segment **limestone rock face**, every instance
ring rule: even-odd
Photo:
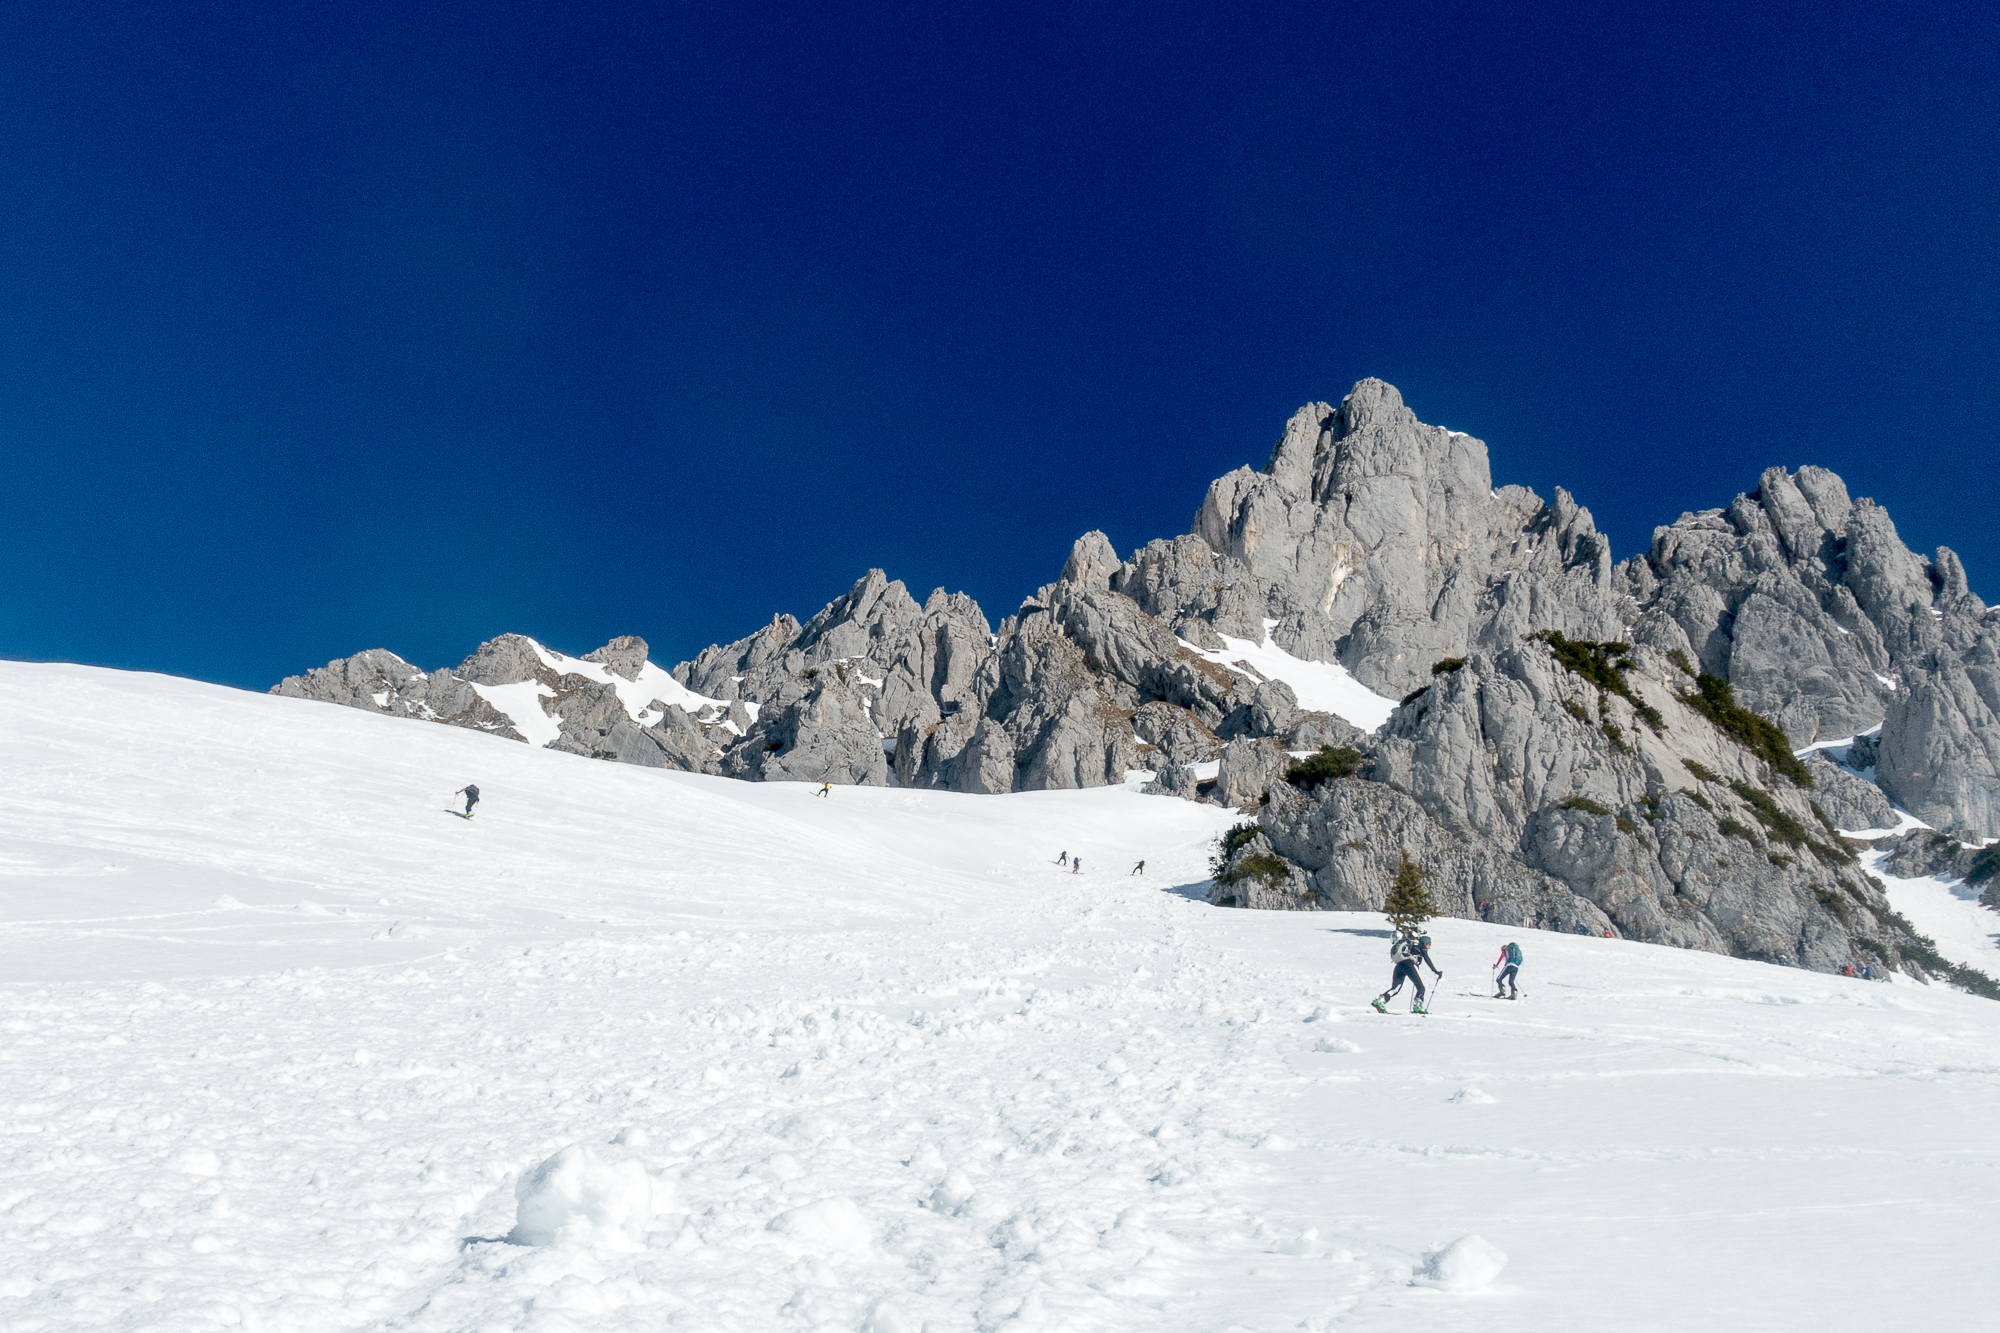
[[[908,767],[913,778],[922,767],[925,735],[970,698],[978,668],[991,651],[991,633],[980,607],[968,597],[938,590],[920,607],[901,584],[872,569],[845,594],[802,625],[790,616],[778,616],[756,633],[732,644],[714,646],[675,669],[674,678],[700,695],[757,703],[763,721],[730,749],[724,772],[746,778],[883,784]],[[896,750],[900,763],[893,771],[883,751]]]
[[[1202,613],[1219,632],[1261,638],[1261,619],[1277,619],[1276,639],[1299,656],[1342,662],[1363,683],[1393,698],[1421,684],[1434,661],[1536,629],[1556,628],[1577,637],[1615,638],[1609,545],[1566,491],[1548,506],[1522,487],[1494,490],[1485,446],[1471,436],[1420,423],[1392,386],[1363,379],[1335,409],[1318,402],[1295,413],[1261,473],[1242,468],[1214,482],[1194,521],[1194,532],[1220,560],[1209,581],[1230,584],[1228,592],[1208,592],[1193,578],[1201,559],[1193,549],[1148,548],[1137,582],[1156,600],[1193,593],[1168,614]]]
[[[1954,612],[1947,612],[1948,627],[1968,632],[1971,641],[1962,652],[1949,643],[1940,643],[1914,661],[1902,665],[1903,687],[1890,702],[1881,732],[1877,777],[1882,789],[1913,814],[1940,829],[1982,838],[2000,833],[2000,671],[1996,671],[1996,635],[1982,622],[1975,628]]]
[[[1610,924],[1601,911],[1557,881],[1477,841],[1459,838],[1433,820],[1413,798],[1386,785],[1357,779],[1337,779],[1308,795],[1286,785],[1276,788],[1260,821],[1275,851],[1307,873],[1317,906],[1325,910],[1379,911],[1405,853],[1427,871],[1426,885],[1443,914],[1515,925],[1570,929],[1579,919],[1595,934]]]
[[[1219,757],[1224,743],[1191,710],[1155,699],[1136,710],[1133,719],[1134,730],[1142,742],[1157,749],[1164,763],[1179,767],[1204,763]]]
[[[483,643],[452,673],[461,679],[474,684],[492,686],[522,683],[537,679],[548,670],[533,641],[524,636],[509,633]]]
[[[602,647],[586,655],[583,660],[601,664],[611,673],[632,681],[638,681],[642,669],[649,659],[649,646],[643,638],[628,635],[615,638]]]
[[[1881,864],[1890,874],[1905,878],[1937,877],[1947,879],[1964,879],[1971,871],[1973,862],[1981,849],[1967,846],[1945,834],[1925,829],[1913,829],[1907,833],[1883,839],[1873,845],[1889,853]]]
[[[444,723],[482,731],[515,741],[524,739],[509,720],[478,695],[466,678],[450,672],[426,673],[385,649],[372,649],[284,679],[269,692],[283,696],[317,700],[389,715]]]
[[[1231,853],[1221,873],[1211,882],[1209,901],[1214,905],[1259,910],[1319,910],[1320,902],[1310,876],[1298,866],[1276,856],[1269,834],[1260,829]]]
[[[1666,655],[1642,648],[1625,655],[1617,693],[1563,664],[1546,644],[1533,640],[1474,655],[1401,707],[1372,742],[1371,781],[1338,780],[1308,794],[1279,783],[1261,821],[1280,855],[1309,871],[1326,906],[1379,905],[1403,848],[1432,874],[1433,893],[1452,914],[1597,933],[1607,924],[1623,937],[1834,970],[1849,962],[1896,963],[1900,931],[1875,885],[1812,807],[1812,795],[1683,701],[1693,683]],[[1857,777],[1827,793],[1836,800],[1869,804]]]
[[[1822,754],[1814,753],[1805,764],[1813,779],[1811,800],[1838,829],[1854,832],[1895,827],[1898,821],[1893,807],[1878,786],[1829,761]]]
[[[1904,547],[1888,514],[1868,499],[1851,500],[1842,479],[1822,468],[1766,469],[1755,492],[1738,496],[1728,508],[1687,515],[1655,532],[1650,551],[1618,567],[1616,584],[1633,601],[1635,642],[1686,654],[1700,669],[1729,680],[1739,702],[1779,724],[1797,745],[1852,736],[1881,726],[1878,781],[1889,797],[1930,823],[1985,838],[2000,829],[2000,623],[1968,586],[1961,560],[1947,547],[1928,560]]]
[[[708,740],[704,726],[677,706],[654,707],[661,716],[650,726],[633,719],[612,686],[583,677],[565,674],[555,676],[553,695],[543,703],[546,712],[560,718],[560,734],[547,748],[589,757],[645,766],[704,772],[715,772],[717,747]]]
[[[832,782],[843,785],[886,785],[888,768],[881,735],[872,716],[870,693],[858,674],[837,667],[816,678],[810,692],[778,709],[766,706],[749,732],[728,751],[721,765],[724,776],[771,781]]]
[[[1243,737],[1228,741],[1221,752],[1214,798],[1217,802],[1248,810],[1256,810],[1295,761],[1279,740],[1266,737]]]

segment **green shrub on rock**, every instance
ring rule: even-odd
[[[1351,777],[1358,773],[1366,759],[1359,751],[1347,747],[1323,746],[1318,753],[1288,768],[1285,780],[1295,786],[1308,789],[1329,780]]]
[[[1703,674],[1697,677],[1697,693],[1681,695],[1682,702],[1711,721],[1718,729],[1761,758],[1799,787],[1809,789],[1814,785],[1806,766],[1793,754],[1786,734],[1771,721],[1735,703],[1730,683],[1717,676]]]
[[[1627,684],[1624,673],[1630,669],[1631,646],[1621,642],[1602,642],[1568,639],[1558,631],[1549,630],[1534,636],[1547,644],[1558,663],[1575,674],[1597,685],[1601,690],[1624,698],[1657,736],[1664,731],[1664,720],[1658,709],[1646,702]]]

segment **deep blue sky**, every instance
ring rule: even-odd
[[[1958,548],[1978,589],[2000,594],[2000,492],[1991,449],[2000,412],[2000,30],[1993,5],[975,5],[123,4],[22,2],[0,11],[0,652],[149,668],[253,686],[371,645],[438,667],[509,629],[576,651],[637,631],[668,664],[785,611],[808,616],[873,564],[912,585],[969,590],[996,620],[1058,569],[1075,535],[1102,526],[1122,550],[1184,530],[1212,476],[1263,459],[1288,413],[1372,373],[1397,384],[1422,417],[1487,439],[1497,480],[1572,489],[1627,556],[1683,510],[1725,504],[1768,464],[1824,463],[1888,506],[1912,545]]]

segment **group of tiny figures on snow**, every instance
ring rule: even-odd
[[[1073,873],[1081,874],[1081,856],[1071,857],[1067,850],[1062,850],[1054,864],[1067,868]],[[1138,860],[1128,875],[1143,876],[1146,864],[1144,860]]]
[[[1415,993],[1409,1009],[1412,1014],[1427,1015],[1427,990],[1420,971],[1421,967],[1429,967],[1435,978],[1441,980],[1443,974],[1430,955],[1431,936],[1400,929],[1391,943],[1390,955],[1394,968],[1391,987],[1370,1003],[1378,1012],[1387,1013],[1387,1002],[1398,994],[1406,980],[1414,985]],[[1523,960],[1522,950],[1516,942],[1509,942],[1502,948],[1493,968],[1495,972],[1495,990],[1493,998],[1515,1000],[1519,998],[1517,980]]]

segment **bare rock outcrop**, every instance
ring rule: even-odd
[[[1780,772],[1751,732],[1726,728],[1700,709],[1691,679],[1665,654],[1613,644],[1531,640],[1472,656],[1406,703],[1373,740],[1369,780],[1340,779],[1308,793],[1280,783],[1260,819],[1277,853],[1309,872],[1325,905],[1378,904],[1404,849],[1431,873],[1434,893],[1448,912],[1556,929],[1597,931],[1607,924],[1624,937],[1830,970],[1862,961],[1896,966],[1910,938],[1832,826],[1822,820],[1795,764]]]
[[[1896,827],[1898,819],[1888,799],[1877,785],[1830,761],[1817,751],[1806,760],[1806,767],[1813,780],[1812,803],[1837,829],[1855,832]]]

